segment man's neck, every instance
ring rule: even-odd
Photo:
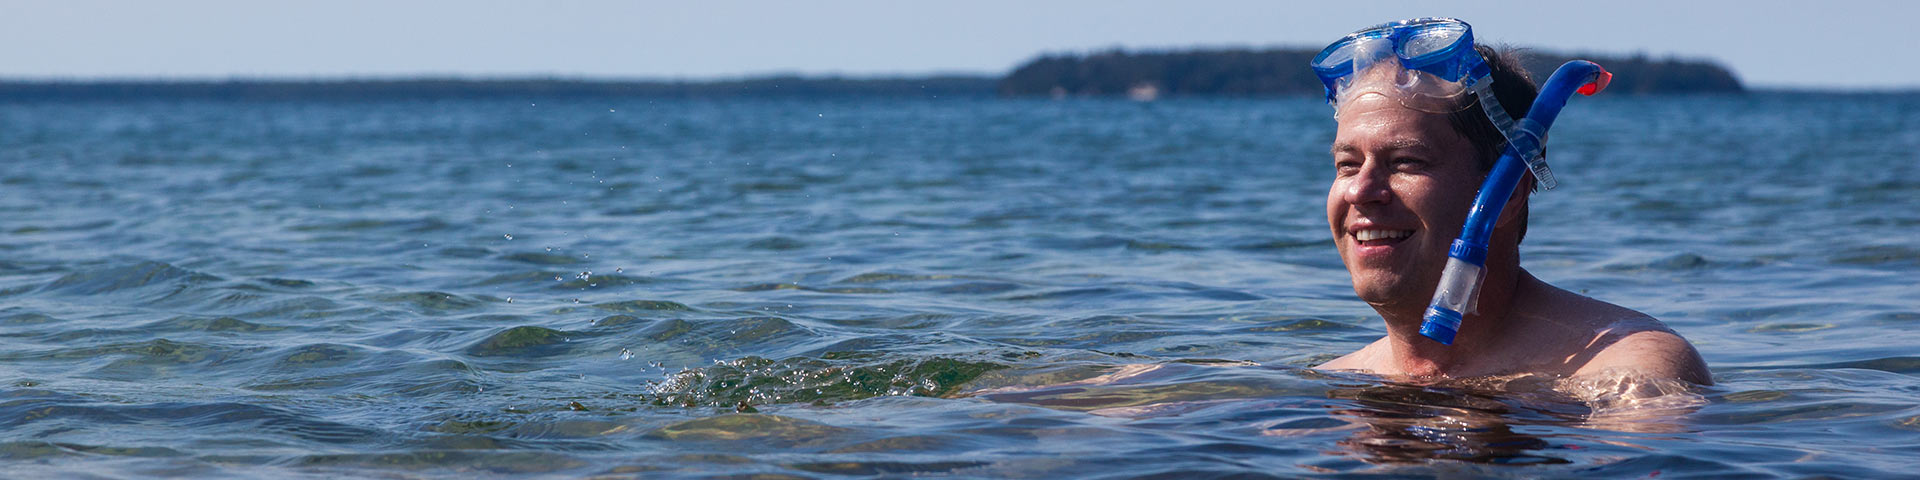
[[[1452,345],[1443,345],[1418,333],[1427,305],[1400,306],[1393,308],[1375,307],[1386,320],[1388,349],[1387,366],[1401,374],[1421,376],[1467,376],[1485,374],[1486,368],[1479,363],[1488,359],[1487,355],[1500,351],[1503,327],[1518,288],[1533,277],[1517,267],[1517,258],[1507,262],[1497,262],[1490,258],[1488,271],[1478,294],[1477,311],[1465,315]]]

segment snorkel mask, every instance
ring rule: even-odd
[[[1490,121],[1507,140],[1502,153],[1479,190],[1459,237],[1451,245],[1447,262],[1429,307],[1425,312],[1420,334],[1443,344],[1451,345],[1465,314],[1474,313],[1493,225],[1524,172],[1531,171],[1541,189],[1551,189],[1557,184],[1541,156],[1545,134],[1572,93],[1592,95],[1605,88],[1612,76],[1595,63],[1579,60],[1566,62],[1543,84],[1526,117],[1514,122],[1492,92],[1491,69],[1475,48],[1470,26],[1461,20],[1446,18],[1423,18],[1377,25],[1348,35],[1328,46],[1310,64],[1322,81],[1338,119],[1341,105],[1366,95],[1382,95],[1399,101],[1405,107],[1431,113],[1453,113],[1472,105],[1465,95],[1473,95]]]
[[[1524,160],[1542,190],[1549,190],[1558,185],[1540,153],[1540,136],[1517,140],[1516,123],[1493,95],[1491,69],[1475,48],[1471,25],[1453,18],[1427,17],[1381,24],[1351,33],[1331,44],[1314,57],[1310,64],[1325,87],[1327,100],[1334,107],[1336,119],[1343,104],[1366,95],[1383,95],[1395,99],[1408,108],[1429,113],[1451,113],[1466,109],[1477,98],[1488,119],[1510,144],[1521,148]]]

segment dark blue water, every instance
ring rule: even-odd
[[[43,103],[0,105],[0,459],[21,476],[688,477],[956,476],[989,478],[1448,475],[1546,477],[1896,477],[1920,467],[1920,172],[1920,96],[1756,94],[1750,96],[1577,99],[1556,127],[1551,157],[1563,187],[1536,197],[1523,265],[1548,282],[1661,317],[1698,345],[1719,385],[1701,388],[1521,377],[1416,385],[1304,369],[1379,337],[1379,319],[1353,296],[1324,225],[1331,110],[1313,99],[1048,102],[998,99],[649,101],[644,99],[340,103]]]

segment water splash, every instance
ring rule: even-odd
[[[682,370],[650,384],[647,397],[653,405],[686,407],[783,404],[790,403],[830,404],[879,396],[911,396],[944,397],[959,393],[964,384],[987,372],[1008,368],[1007,364],[982,359],[972,360],[946,357],[884,358],[866,354],[829,355],[825,358],[794,358],[775,360],[754,356],[717,361],[710,367]]]

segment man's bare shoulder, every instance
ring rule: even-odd
[[[1561,331],[1580,339],[1584,346],[1572,349],[1579,352],[1565,358],[1573,361],[1571,376],[1595,375],[1604,372],[1626,373],[1655,378],[1673,378],[1704,385],[1711,384],[1710,374],[1702,358],[1690,343],[1658,319],[1638,311],[1541,283],[1529,306],[1535,319],[1558,325]]]
[[[1575,377],[1608,373],[1630,373],[1653,378],[1673,378],[1710,386],[1712,382],[1707,366],[1695,348],[1685,339],[1650,317],[1632,323],[1639,325],[1623,327],[1623,331],[1603,332],[1603,341],[1597,345],[1598,349],[1587,362],[1574,372]]]

